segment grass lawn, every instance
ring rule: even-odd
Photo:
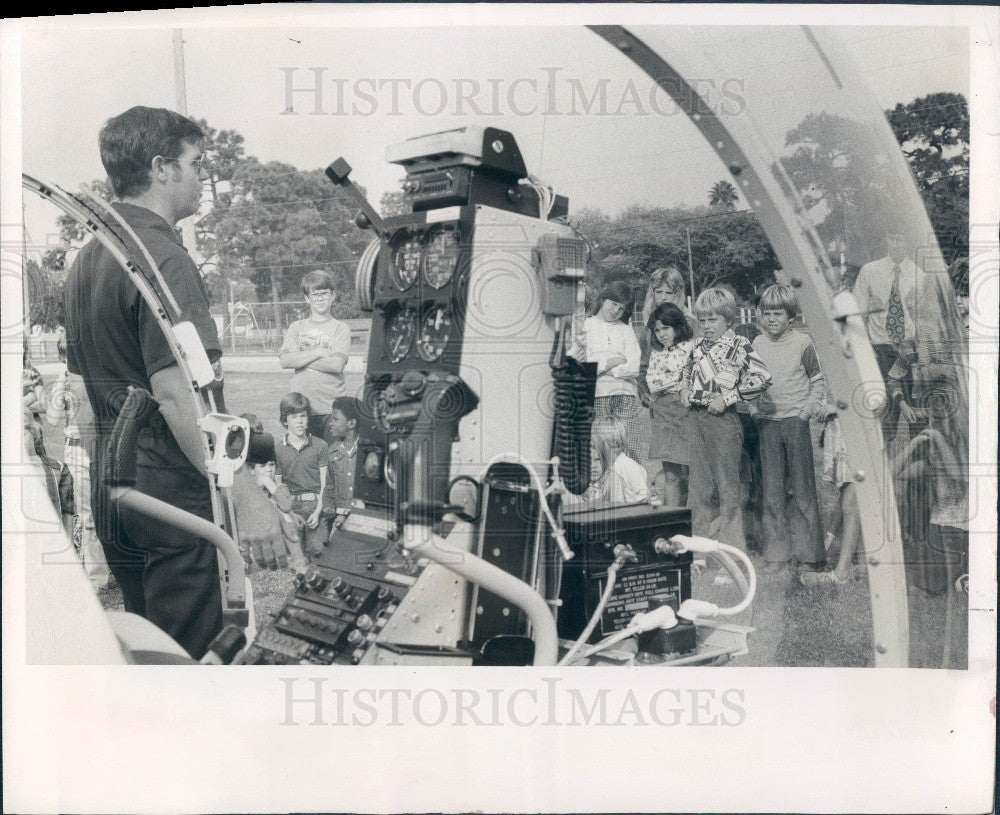
[[[759,576],[758,594],[750,611],[736,621],[755,626],[756,632],[750,636],[750,653],[731,664],[741,666],[864,666],[872,664],[873,648],[870,597],[864,568],[857,567],[855,580],[844,586],[808,590],[801,587],[789,572]],[[289,387],[290,373],[228,373],[226,383],[227,409],[233,413],[256,412],[267,430],[279,438],[282,429],[278,419],[278,403]],[[945,597],[931,597],[918,590],[910,590],[911,665],[923,667],[940,667],[947,636],[944,628]],[[291,572],[256,570],[251,574],[258,625],[262,625],[270,614],[278,609],[291,589]],[[711,569],[693,580],[694,596],[724,605],[737,601],[734,590],[713,586]],[[964,606],[952,612],[960,622],[955,625],[950,647],[964,665],[966,611]],[[819,451],[817,447],[817,484],[820,490],[821,517],[825,519],[836,498],[831,487],[821,480]],[[61,455],[62,442],[57,430],[46,428],[46,447],[56,459]],[[122,606],[120,594],[115,586],[101,593],[101,601],[109,608]],[[360,393],[362,376],[348,375],[348,393]],[[647,466],[651,478],[656,474],[659,464],[654,462]],[[756,567],[762,564],[761,556],[750,553]],[[648,434],[648,420],[643,432]]]

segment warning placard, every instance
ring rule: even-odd
[[[677,568],[666,568],[660,564],[624,569],[620,571],[609,601],[602,615],[600,627],[602,637],[624,628],[635,614],[649,610],[650,597],[664,597],[669,605],[678,610],[681,600],[681,570]],[[595,580],[597,599],[602,595],[608,579],[604,576]]]

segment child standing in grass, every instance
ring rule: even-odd
[[[334,400],[324,431],[324,438],[329,448],[328,470],[324,505],[326,513],[333,521],[331,532],[341,526],[352,508],[356,457],[359,436],[358,427],[362,412],[361,402],[355,397],[341,396]]]
[[[347,363],[350,344],[350,330],[346,325],[332,316],[331,309],[335,299],[335,284],[331,275],[322,269],[305,274],[301,282],[302,291],[310,310],[309,317],[293,322],[286,332],[279,355],[281,367],[294,369],[291,385],[292,391],[303,394],[315,408],[310,420],[309,433],[318,438],[322,435],[329,407],[335,398],[344,394],[345,388],[343,372]]]
[[[717,490],[719,499],[719,537],[722,541],[746,550],[741,501],[740,460],[743,443],[743,431],[734,407],[740,402],[755,399],[771,385],[771,375],[748,341],[731,329],[737,318],[737,304],[732,294],[721,288],[709,288],[699,296],[694,309],[703,334],[693,347],[681,394],[682,403],[690,407],[689,426],[691,432],[688,505],[692,510],[693,535],[707,536],[713,517],[712,494]]]
[[[815,480],[810,418],[822,419],[825,386],[811,338],[790,325],[798,310],[792,290],[788,286],[772,285],[761,294],[759,305],[762,333],[754,339],[753,347],[772,375],[772,385],[758,401],[756,421],[759,434],[763,503],[763,517],[765,570],[783,570],[793,558],[797,565],[814,568],[825,559]],[[791,511],[799,513],[808,536],[791,541],[789,519],[786,515],[786,492],[789,488],[792,494]]]
[[[850,580],[854,557],[861,539],[861,524],[853,478],[847,460],[847,453],[836,412],[831,410],[827,417],[823,432],[823,479],[834,485],[838,493],[837,502],[831,514],[829,526],[831,539],[839,532],[840,548],[837,564],[832,571],[802,571],[798,579],[804,586],[811,587],[823,585],[842,585]]]
[[[648,499],[645,468],[637,464],[624,453],[624,429],[620,420],[609,418],[595,420],[591,436],[591,467],[590,484],[580,497],[567,492],[563,499],[565,507],[576,507],[587,503],[604,502],[615,504],[627,504],[642,503]]]
[[[664,505],[668,507],[683,506],[682,499],[686,501],[687,467],[689,460],[689,447],[688,408],[682,404],[680,396],[686,368],[694,345],[693,332],[682,310],[673,303],[668,302],[655,307],[647,322],[649,354],[645,375],[651,419],[649,459],[661,461],[664,478]]]
[[[309,433],[308,427],[311,416],[310,402],[301,393],[293,392],[286,395],[280,403],[280,418],[287,431],[283,438],[275,444],[276,474],[292,496],[290,514],[300,523],[306,552],[315,556],[322,552],[327,538],[325,525],[320,523],[323,509],[323,494],[325,489],[329,454],[327,443]]]
[[[604,287],[596,298],[597,312],[585,321],[586,347],[586,360],[598,364],[594,404],[595,417],[614,417],[622,420],[626,428],[626,453],[638,464],[641,460],[639,445],[639,405],[636,381],[639,371],[641,350],[634,331],[630,325],[634,297],[627,283],[619,279]]]

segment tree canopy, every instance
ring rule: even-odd
[[[720,180],[714,184],[709,193],[709,206],[725,211],[730,211],[735,210],[738,198],[738,194],[734,185],[727,180]]]
[[[254,157],[248,157],[235,168],[230,179],[231,191],[216,202],[211,213],[204,220],[206,243],[221,278],[228,280],[250,280],[260,300],[300,299],[299,282],[304,273],[316,269],[326,269],[334,277],[338,293],[336,310],[340,316],[355,316],[357,309],[353,294],[353,281],[357,259],[370,238],[352,223],[353,212],[344,193],[332,185],[321,170],[302,171],[281,162],[262,163]]]
[[[246,153],[244,136],[232,129],[216,130],[204,120],[198,122],[206,134],[204,153],[212,209],[196,222],[197,251],[203,259],[200,264],[214,304],[227,301],[231,293],[242,299],[277,301],[301,298],[298,287],[302,274],[320,267],[332,273],[339,293],[334,311],[341,317],[357,316],[358,309],[354,294],[353,280],[357,259],[371,237],[353,224],[353,206],[340,189],[331,184],[321,169],[302,170],[280,162],[265,163]],[[67,255],[82,245],[90,234],[68,215],[58,217],[61,246],[53,249],[31,267],[32,311],[43,322],[61,319],[61,289],[58,281],[65,278]],[[89,185],[94,192],[109,201],[115,199],[108,180],[99,179]],[[58,309],[51,304],[59,299]]]
[[[888,120],[902,148],[924,202],[945,261],[950,264],[968,255],[969,215],[969,114],[967,102],[960,93],[935,93],[915,100],[907,105],[899,104],[887,113]]]
[[[883,233],[893,230],[907,231],[899,220],[906,191],[886,154],[872,150],[866,123],[841,115],[825,113],[809,115],[785,136],[789,153],[781,161],[783,170],[799,194],[818,233],[830,252],[844,251],[850,271],[885,252]],[[885,112],[920,193],[945,262],[951,264],[968,254],[969,120],[966,100],[959,94],[937,92]]]
[[[751,212],[732,210],[728,211],[704,207],[664,207],[632,206],[613,218],[593,208],[583,209],[571,220],[574,226],[592,242],[593,256],[587,285],[594,290],[615,279],[625,279],[642,296],[650,273],[660,266],[676,266],[688,281],[693,273],[696,294],[708,287],[724,283],[732,286],[741,297],[750,299],[760,287],[774,281],[774,273],[779,265],[764,231]],[[689,270],[688,237],[689,233],[693,270]]]
[[[198,249],[213,302],[225,302],[230,296],[277,301],[300,298],[298,283],[303,273],[320,267],[331,272],[339,289],[335,313],[346,318],[358,314],[352,283],[358,258],[372,236],[353,225],[354,204],[318,170],[301,170],[283,162],[264,162],[246,153],[245,140],[235,129],[215,129],[202,119],[212,208],[195,226]],[[624,278],[638,291],[655,268],[672,264],[694,281],[695,293],[715,284],[729,284],[745,299],[773,280],[779,264],[765,234],[752,212],[736,209],[740,194],[729,180],[722,179],[707,190],[707,206],[631,206],[615,217],[589,207],[576,212],[571,222],[593,244],[588,279],[591,288]],[[861,123],[825,112],[808,116],[786,135],[787,154],[781,168],[799,192],[821,237],[831,247],[839,241],[848,247],[854,269],[880,251],[870,237],[892,226],[893,201],[903,194],[883,157],[858,148],[865,138]],[[969,117],[967,102],[960,94],[936,93],[899,105],[885,113],[912,171],[946,261],[958,270],[968,253]],[[89,233],[65,215],[58,218],[61,244],[27,266],[33,322],[54,324],[61,320],[61,288],[65,279],[67,257],[83,243]],[[384,217],[410,211],[401,192],[386,192],[378,203]],[[96,180],[89,186],[109,201],[114,198],[107,180]],[[885,220],[873,226],[872,217]]]

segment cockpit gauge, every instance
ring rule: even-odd
[[[428,362],[433,362],[441,357],[450,338],[453,320],[450,308],[446,305],[434,304],[425,311],[422,318],[416,343],[418,353],[422,359]]]
[[[457,265],[459,252],[459,241],[457,231],[453,228],[441,228],[432,233],[425,246],[423,259],[424,263],[424,276],[428,283],[435,289],[440,289],[450,281]]]
[[[420,241],[418,237],[408,237],[396,247],[393,255],[392,276],[395,286],[401,291],[407,291],[417,278],[420,269],[423,251]]]
[[[388,323],[385,330],[386,352],[391,363],[399,362],[409,353],[417,332],[417,313],[412,309],[404,309],[395,315]]]
[[[365,456],[363,464],[363,471],[365,478],[371,481],[378,481],[381,475],[382,460],[380,453],[376,450],[370,450]]]

